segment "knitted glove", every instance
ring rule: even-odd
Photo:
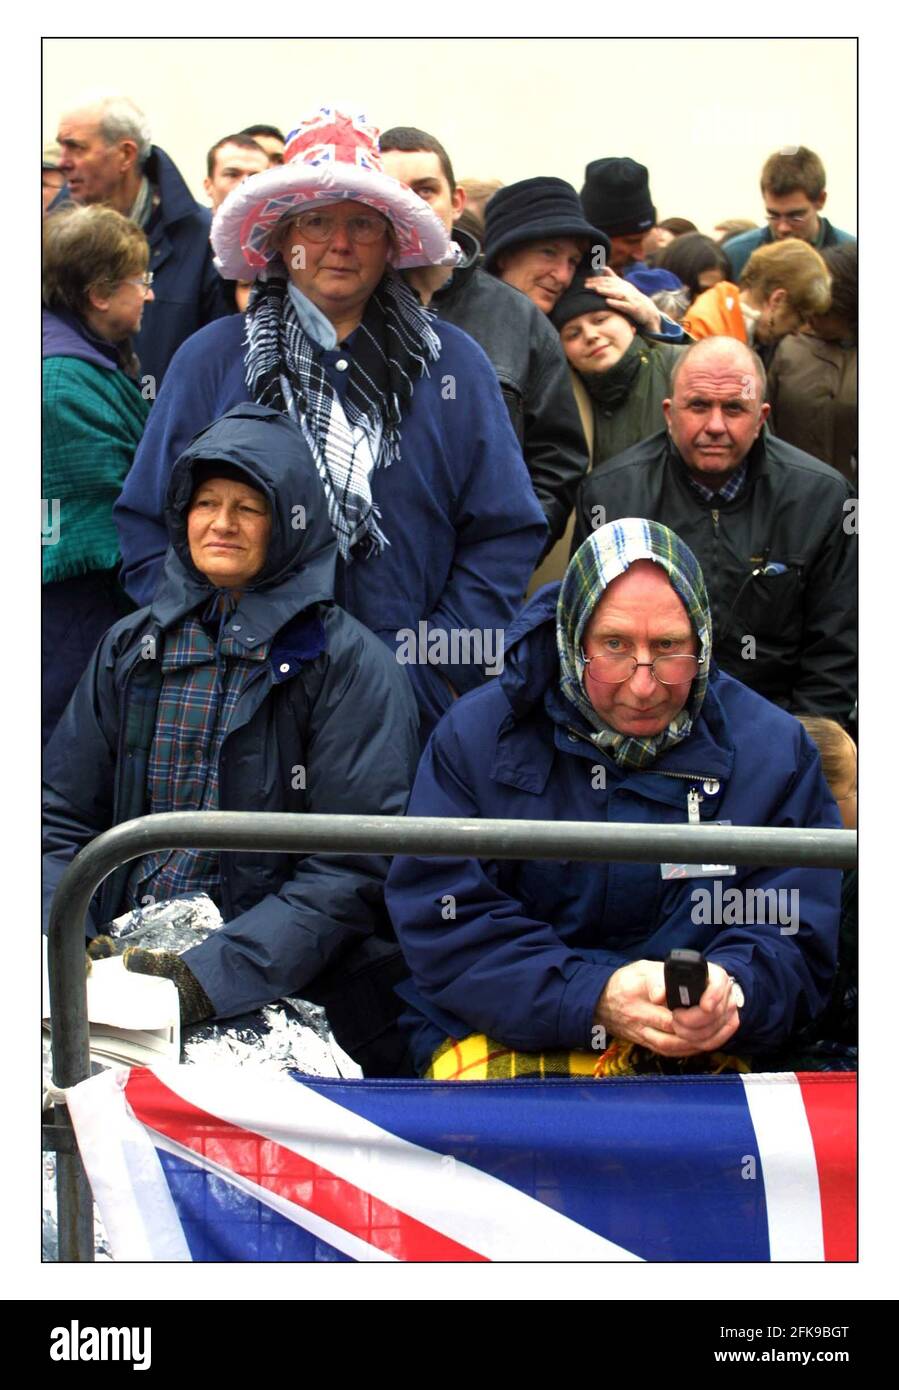
[[[102,959],[121,954],[124,948],[122,943],[108,935],[100,934],[92,939],[87,945],[88,967],[88,973],[90,973],[90,961]]]
[[[182,1026],[188,1026],[212,1017],[215,1012],[215,1007],[194,975],[179,956],[170,952],[150,950],[135,946],[125,948],[123,962],[126,969],[136,973],[163,977],[172,980],[178,991]]]

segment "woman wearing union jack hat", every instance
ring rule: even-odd
[[[409,667],[426,734],[454,696],[484,680],[483,668],[434,658],[460,648],[451,635],[458,630],[500,631],[516,612],[545,537],[545,525],[491,365],[471,339],[451,325],[433,320],[396,271],[416,266],[455,263],[460,251],[430,207],[404,184],[382,172],[376,129],[363,118],[324,108],[289,135],[283,165],[253,176],[233,191],[214,216],[212,242],[219,271],[227,279],[256,279],[245,320],[235,316],[209,326],[186,343],[161,393],[117,509],[129,591],[142,603],[151,599],[166,546],[160,509],[173,459],[193,434],[246,398],[282,411],[301,424],[316,463],[340,554],[339,596],[345,607],[393,647],[401,630],[444,634],[450,641],[419,641],[420,661]]]

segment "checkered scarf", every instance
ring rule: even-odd
[[[703,701],[708,682],[712,635],[711,616],[703,575],[695,556],[673,531],[655,521],[627,518],[600,527],[583,542],[570,563],[561,586],[556,612],[556,633],[560,664],[560,684],[563,695],[579,712],[593,731],[588,737],[623,767],[640,768],[649,765],[663,752],[689,736]],[[686,705],[660,734],[641,738],[618,733],[600,717],[583,690],[584,664],[582,649],[584,632],[606,587],[637,560],[650,559],[662,567],[685,606],[700,643],[699,667]]]
[[[387,466],[399,459],[400,431],[403,409],[411,402],[414,382],[439,358],[440,343],[427,314],[408,287],[399,277],[386,273],[369,300],[355,340],[343,405],[318,361],[314,343],[301,324],[287,291],[288,281],[278,278],[258,282],[247,315],[246,381],[254,400],[296,417],[304,429],[323,487],[340,554],[346,562],[354,551],[364,559],[381,552],[388,541],[380,526],[380,510],[372,501],[370,477],[374,468]]]
[[[248,682],[269,653],[270,643],[261,643],[252,651],[238,645],[235,639],[221,634],[217,644],[211,640],[198,617],[190,614],[166,635],[161,664],[162,680],[147,771],[148,812],[154,813],[189,810],[217,810],[219,805],[219,755],[233,712]],[[127,888],[129,905],[138,906],[147,894],[158,902],[189,892],[205,892],[216,901],[220,891],[218,851],[178,849],[143,856],[133,867]]]

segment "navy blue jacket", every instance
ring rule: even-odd
[[[698,887],[714,891],[712,877],[662,881],[658,864],[395,858],[386,884],[388,909],[414,979],[397,990],[410,1005],[415,1065],[421,1071],[442,1039],[481,1031],[509,1046],[532,1051],[551,1048],[590,1048],[595,1004],[614,970],[637,959],[663,960],[672,948],[698,948],[737,979],[746,997],[740,1025],[727,1049],[738,1054],[775,1046],[825,1004],[835,971],[841,876],[837,870],[739,868],[721,887],[798,889],[799,930],[783,935],[778,925],[717,926],[695,921]],[[839,815],[824,780],[817,751],[798,721],[723,672],[714,671],[692,735],[641,772],[625,770],[567,727],[558,682],[554,615],[558,584],[537,593],[509,634],[504,675],[456,703],[433,734],[418,770],[408,809],[410,815],[669,824],[687,824],[687,789],[709,778],[720,782],[720,792],[701,801],[701,819],[757,826],[840,826]],[[560,712],[561,726],[549,716],[544,696]]]
[[[141,330],[133,339],[144,376],[153,376],[157,394],[170,362],[180,345],[201,327],[232,312],[223,281],[214,267],[210,243],[211,211],[195,201],[173,161],[160,148],[153,146],[143,171],[160,192],[160,201],[145,231],[150,245],[149,269],[154,273],[154,300],[145,307]]]
[[[238,463],[261,484],[274,510],[266,565],[229,619],[248,649],[269,640],[273,647],[240,698],[221,749],[219,808],[225,810],[402,815],[412,780],[418,749],[416,709],[409,680],[382,643],[332,601],[336,548],[314,464],[306,450],[304,468],[296,466],[304,444],[297,428],[279,413],[250,404],[207,432],[177,464],[167,519],[173,541],[155,601],[114,625],[102,640],[45,752],[45,909],[64,869],[81,846],[112,825],[147,812],[146,763],[153,729],[164,635],[185,615],[205,606],[214,590],[190,562],[185,523],[193,463],[202,459]],[[219,905],[227,925],[183,956],[216,1007],[217,1016],[231,1016],[282,996],[297,994],[366,935],[390,932],[383,906],[384,856],[243,852],[222,853]],[[94,928],[128,907],[122,896],[130,865],[106,879],[92,914]],[[305,526],[295,530],[295,517],[304,516]]]
[[[375,470],[371,479],[372,499],[381,509],[381,526],[390,543],[381,555],[345,566],[338,558],[335,599],[393,649],[399,629],[417,631],[420,620],[432,631],[504,629],[518,610],[546,536],[546,524],[505,407],[494,370],[480,348],[462,331],[440,321],[433,325],[443,345],[439,361],[415,384],[412,403],[401,425],[401,458],[391,466]],[[124,561],[123,584],[137,603],[149,603],[168,543],[162,515],[171,466],[193,435],[249,395],[244,375],[243,316],[234,316],[206,327],[182,346],[153,410],[114,513]],[[453,700],[446,680],[459,692],[469,690],[485,679],[482,666],[451,662],[408,666],[426,733]],[[339,391],[345,376],[333,366],[347,351],[323,353],[322,365]]]

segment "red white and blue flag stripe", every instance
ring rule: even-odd
[[[89,1179],[116,1259],[206,1261],[853,1261],[856,1257],[856,1076],[848,1073],[461,1083],[322,1080],[243,1068],[162,1065],[105,1072],[68,1091],[67,1097]]]

